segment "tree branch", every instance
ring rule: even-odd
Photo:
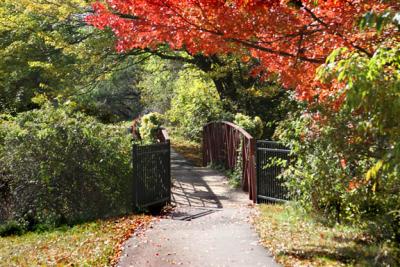
[[[296,58],[301,60],[304,61],[312,63],[321,64],[325,62],[325,58],[309,58],[304,56],[300,56],[283,51],[275,50],[265,47],[257,45],[257,44],[234,38],[225,39],[228,41],[236,42],[248,47],[252,48],[272,54],[274,54],[286,57],[290,57],[296,59]]]
[[[363,53],[365,53],[368,57],[372,57],[374,55],[365,49],[359,46],[354,44],[347,39],[343,34],[335,30],[333,30],[334,34],[335,34],[340,37],[345,41],[351,45],[354,49],[358,50]],[[301,8],[302,8],[316,21],[325,27],[325,28],[330,29],[330,26],[323,21],[322,19],[317,16],[308,8],[300,1]]]

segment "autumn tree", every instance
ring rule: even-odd
[[[236,54],[241,56],[244,63],[252,58],[257,59],[259,63],[253,70],[253,75],[260,74],[265,76],[272,72],[278,74],[284,86],[296,88],[298,98],[310,100],[317,95],[323,99],[330,95],[333,88],[314,82],[316,68],[325,61],[330,52],[339,47],[347,47],[371,57],[381,41],[394,36],[395,30],[389,27],[379,33],[374,29],[360,31],[357,23],[365,12],[378,14],[388,10],[387,17],[391,18],[399,7],[398,1],[338,0],[319,1],[311,0],[301,0],[280,1],[276,0],[262,1],[255,0],[245,1],[239,0],[225,1],[215,0],[211,1],[195,0],[178,1],[174,0],[107,0],[106,4],[98,3],[94,5],[95,15],[87,17],[87,22],[101,29],[108,27],[112,29],[117,37],[117,51],[126,52],[136,48],[155,50],[161,45],[167,44],[172,50],[183,50],[194,56],[201,54],[206,56]]]

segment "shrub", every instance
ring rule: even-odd
[[[325,218],[359,224],[370,229],[376,238],[394,240],[400,244],[400,174],[400,123],[398,116],[400,109],[400,100],[399,96],[400,80],[399,70],[400,62],[399,46],[391,47],[381,47],[371,59],[355,52],[345,53],[335,52],[326,65],[321,68],[319,76],[323,81],[336,83],[340,89],[336,95],[332,93],[329,100],[330,105],[315,105],[299,114],[295,114],[288,120],[280,125],[277,135],[283,142],[290,146],[297,159],[286,172],[289,186],[293,195],[309,210],[323,214]],[[339,60],[335,56],[341,55]]]
[[[155,143],[157,140],[157,134],[162,125],[163,117],[161,114],[154,112],[143,116],[141,120],[139,130],[141,138],[144,143]]]
[[[249,116],[245,115],[241,113],[237,113],[234,118],[233,122],[237,125],[241,127],[254,137],[254,138],[259,139],[263,134],[264,125],[260,117],[256,116],[253,119]]]
[[[6,223],[2,224],[0,224],[0,236],[20,235],[25,232],[25,225],[22,224],[16,221],[10,220],[12,221],[7,221]]]
[[[15,221],[29,229],[35,229],[42,224],[51,226],[126,213],[131,210],[131,171],[130,154],[131,148],[129,136],[125,133],[125,128],[118,125],[105,125],[81,113],[73,113],[67,105],[61,105],[57,108],[47,104],[42,109],[21,113],[12,119],[2,120],[0,126],[0,204],[0,222]]]

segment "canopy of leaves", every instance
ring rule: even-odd
[[[109,117],[133,117],[136,112],[132,109],[138,108],[134,90],[126,88],[133,85],[131,74],[127,75],[126,68],[136,63],[136,56],[122,56],[115,53],[113,48],[114,38],[110,31],[100,31],[86,24],[83,19],[88,13],[88,6],[90,1],[76,0],[61,1],[57,0],[23,0],[19,1],[3,0],[0,4],[0,66],[0,112],[16,112],[28,110],[38,107],[30,100],[37,94],[44,94],[50,99],[60,95],[67,97],[74,95],[88,92],[93,93],[88,104],[88,98],[75,98],[91,113],[98,112],[100,117],[110,121]],[[110,107],[114,108],[117,101],[113,100],[113,95],[123,95],[122,106],[115,111],[109,111]],[[128,86],[121,87],[116,80],[123,80]],[[104,94],[110,96],[106,105],[104,103]],[[108,88],[109,92],[103,88]]]
[[[99,3],[94,4],[95,14],[87,18],[88,22],[101,29],[109,27],[113,30],[118,40],[117,49],[122,52],[137,48],[147,48],[154,49],[165,43],[175,50],[184,50],[193,55],[200,53],[206,55],[235,53],[243,56],[244,62],[252,57],[259,60],[261,66],[255,69],[255,73],[266,72],[278,73],[285,87],[293,87],[297,89],[298,97],[309,100],[318,95],[323,98],[330,94],[331,88],[314,81],[315,70],[335,48],[346,47],[369,56],[373,54],[378,44],[390,36],[395,36],[394,28],[390,27],[380,31],[372,28],[360,32],[358,22],[363,14],[369,11],[379,13],[385,10],[389,10],[390,17],[394,17],[400,3],[396,0],[383,1],[355,0],[332,0],[326,1],[304,0],[281,1],[277,0],[261,1],[243,1],[239,0],[227,1],[216,0],[212,1],[140,0],[107,0],[107,5]]]

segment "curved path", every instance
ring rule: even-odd
[[[172,201],[176,208],[168,217],[153,222],[150,228],[129,239],[126,243],[118,266],[159,267],[182,266],[206,267],[210,266],[231,267],[279,266],[259,243],[258,238],[249,221],[252,209],[252,204],[245,193],[238,190],[230,189],[225,177],[215,171],[208,168],[194,167],[178,154],[172,151],[172,175],[174,179],[173,196]]]

